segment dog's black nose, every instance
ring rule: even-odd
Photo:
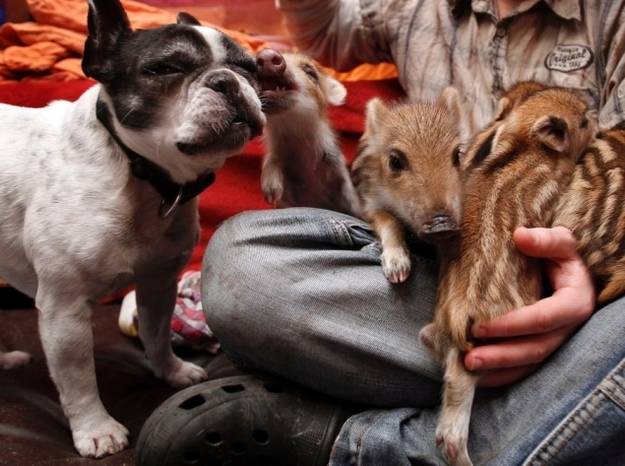
[[[256,61],[259,75],[264,78],[270,78],[281,77],[284,73],[286,69],[286,63],[283,56],[275,50],[268,48],[260,51],[257,55]]]
[[[206,81],[206,86],[215,91],[229,97],[233,97],[239,94],[240,88],[239,81],[233,73],[228,71],[223,70],[221,71],[215,71],[209,75]]]

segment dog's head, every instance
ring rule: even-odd
[[[196,19],[185,13],[179,14],[177,23],[154,29],[133,31],[119,0],[89,0],[88,37],[85,46],[83,69],[86,75],[98,80],[104,86],[100,98],[108,107],[112,125],[120,138],[129,148],[158,164],[169,172],[174,180],[181,183],[194,180],[199,174],[219,168],[227,157],[236,153],[253,137],[261,133],[265,120],[257,94],[259,90],[256,60],[224,34],[212,28],[202,27]]]

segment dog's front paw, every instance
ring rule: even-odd
[[[204,369],[192,363],[183,361],[178,358],[176,362],[172,367],[172,369],[166,372],[163,377],[170,385],[176,388],[184,388],[201,382],[207,380],[208,376]]]
[[[466,436],[461,435],[454,426],[438,425],[436,432],[436,442],[437,446],[443,455],[447,463],[452,466],[473,466],[473,465],[468,454],[467,444],[468,440]]]
[[[32,358],[30,354],[20,351],[15,351],[7,353],[0,353],[0,369],[9,370],[17,368],[22,367],[30,363]]]
[[[266,169],[262,172],[261,181],[261,189],[267,202],[273,205],[279,203],[282,199],[284,191],[283,182],[282,178],[277,170],[271,169]]]
[[[394,247],[392,248],[388,248],[383,251],[381,258],[383,272],[386,277],[391,283],[396,284],[406,281],[411,271],[411,260],[408,251],[400,247]]]
[[[122,425],[109,416],[104,422],[98,422],[97,425],[87,428],[77,429],[73,434],[75,448],[82,457],[99,458],[119,452],[128,446],[128,439],[129,431]]]

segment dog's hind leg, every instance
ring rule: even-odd
[[[207,374],[203,369],[191,363],[183,361],[174,354],[171,345],[171,318],[175,305],[177,289],[177,271],[153,275],[149,277],[144,277],[138,281],[136,290],[139,328],[139,335],[144,346],[149,360],[157,377],[162,378],[174,387],[184,387],[195,384],[207,379]]]
[[[471,466],[472,462],[469,457],[467,445],[471,412],[475,390],[477,382],[477,377],[468,372],[464,367],[461,355],[457,348],[450,348],[447,353],[445,361],[444,387],[441,411],[436,431],[436,442],[448,463],[455,466]]]
[[[128,430],[109,415],[99,397],[96,381],[93,352],[93,339],[91,323],[91,314],[92,306],[86,298],[78,296],[73,292],[58,286],[41,283],[36,298],[36,304],[39,310],[39,326],[42,343],[52,378],[58,390],[62,407],[70,423],[75,447],[82,456],[98,458],[121,451],[128,445]]]

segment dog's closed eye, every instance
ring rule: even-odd
[[[155,76],[170,75],[182,73],[185,71],[181,66],[175,64],[169,63],[158,62],[149,64],[143,67],[144,74]]]

